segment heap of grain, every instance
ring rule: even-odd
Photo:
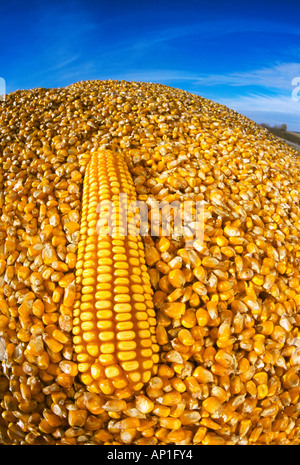
[[[300,444],[299,356],[300,298],[299,258],[300,212],[299,206],[300,168],[296,152],[248,119],[220,105],[180,90],[154,84],[107,81],[88,81],[57,89],[36,89],[11,93],[0,105],[0,441],[4,444],[134,444],[138,445],[189,444]],[[149,222],[157,213],[157,201],[166,206],[177,200],[199,202],[204,206],[204,241],[197,240],[195,222],[191,221],[184,235],[177,232],[172,220],[169,234],[165,234],[161,216],[155,230],[142,236],[114,237],[100,243],[95,232],[97,204],[121,189],[149,206]]]

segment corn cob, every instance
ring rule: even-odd
[[[122,153],[116,154],[110,151],[94,152],[87,168],[84,182],[82,214],[76,271],[77,298],[74,305],[73,340],[82,381],[94,392],[101,392],[107,395],[130,397],[133,391],[139,391],[154,372],[154,367],[158,360],[158,346],[156,342],[155,331],[156,322],[152,299],[153,293],[144,257],[144,248],[140,236],[132,235],[130,218],[122,201],[122,194],[126,194],[129,204],[136,199],[134,185]]]

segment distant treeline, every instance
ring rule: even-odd
[[[272,126],[270,124],[266,123],[261,123],[261,126],[266,128],[269,129],[275,129],[283,131],[286,131],[287,129],[287,124],[276,125]]]
[[[300,147],[300,134],[295,131],[291,132],[287,130],[287,125],[285,124],[272,126],[268,124],[262,122],[261,126],[268,130],[270,133],[280,138],[286,142],[291,144],[292,146],[298,150],[300,150],[296,147]]]

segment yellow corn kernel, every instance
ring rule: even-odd
[[[212,414],[216,414],[221,411],[222,407],[222,405],[220,401],[215,397],[209,397],[203,401],[202,405],[208,412]]]
[[[172,430],[178,430],[181,426],[181,422],[179,419],[170,417],[168,418],[160,418],[159,422],[162,427],[165,428]]]
[[[178,338],[181,343],[186,346],[192,346],[195,342],[195,340],[189,330],[185,329],[181,329],[178,334]]]
[[[186,281],[185,275],[184,274],[182,270],[180,270],[174,269],[176,270],[171,270],[168,275],[168,278],[173,287],[178,288],[183,287]]]
[[[169,340],[166,329],[162,325],[158,324],[156,330],[156,335],[158,344],[163,345],[168,343],[169,341]]]
[[[63,344],[58,341],[48,334],[44,334],[44,340],[47,346],[50,348],[52,352],[56,353],[61,351],[63,347]]]
[[[181,325],[188,329],[190,329],[196,326],[197,321],[195,312],[191,309],[186,309],[185,313],[184,314],[181,318]]]
[[[193,438],[193,444],[200,444],[202,442],[205,437],[207,432],[207,428],[204,426],[199,426]]]
[[[213,257],[207,257],[209,256],[205,257],[204,257],[202,261],[202,264],[204,268],[216,268],[219,264],[219,260]]]
[[[171,318],[178,319],[185,314],[186,305],[183,303],[171,302],[173,303],[167,303],[162,306],[162,312],[167,316]]]
[[[201,308],[196,311],[196,316],[197,322],[199,326],[204,327],[206,326],[209,320],[209,316],[208,311],[207,311],[203,308]]]
[[[164,252],[168,250],[170,246],[170,242],[167,238],[163,237],[158,241],[156,248],[160,251],[158,252]]]
[[[268,392],[268,388],[267,384],[259,384],[257,387],[257,397],[258,399],[262,399],[267,396]]]
[[[215,381],[214,380],[214,377],[212,373],[208,370],[207,369],[200,366],[197,366],[193,372],[193,376],[196,378],[199,383],[204,383],[204,384]]]
[[[218,363],[226,368],[228,368],[232,366],[234,362],[233,358],[232,357],[229,353],[222,349],[221,349],[219,350],[218,350],[215,356],[215,359]]]

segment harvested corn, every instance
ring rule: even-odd
[[[300,320],[299,236],[300,232],[300,164],[295,151],[247,118],[206,99],[162,85],[119,81],[88,81],[57,89],[36,89],[11,93],[0,105],[0,444],[41,445],[122,444],[144,445],[185,444],[191,445],[300,444],[299,326]],[[188,212],[175,207],[188,204]],[[123,202],[125,193],[131,206]]]
[[[117,156],[111,152],[107,151],[93,154],[85,175],[80,240],[78,246],[78,259],[76,269],[76,284],[78,284],[78,299],[74,298],[73,342],[79,371],[82,372],[81,379],[90,389],[98,393],[128,398],[136,391],[140,391],[153,373],[153,367],[158,361],[158,348],[155,335],[155,312],[153,308],[151,284],[145,263],[142,241],[132,235],[127,220],[126,209],[117,198],[117,194],[129,192],[135,201],[134,184],[129,182],[129,172],[122,155]],[[113,215],[113,211],[108,210],[107,200],[115,198],[116,214],[109,229],[100,224],[97,231],[97,211],[99,207],[99,223],[108,221],[107,217]],[[125,236],[125,225],[129,232]],[[97,197],[102,201],[100,206]]]

